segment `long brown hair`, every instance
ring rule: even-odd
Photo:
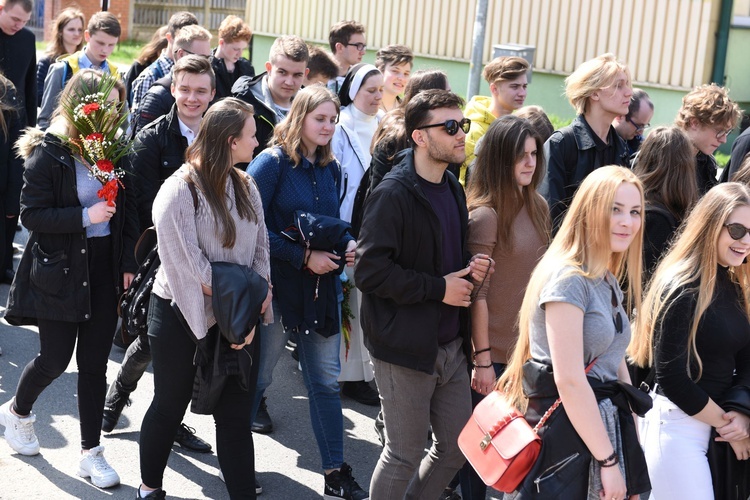
[[[294,165],[300,164],[302,157],[300,153],[302,146],[302,131],[305,118],[322,104],[330,101],[335,105],[337,115],[340,109],[339,101],[336,95],[325,87],[320,85],[314,85],[300,90],[292,101],[292,105],[285,119],[280,122],[275,128],[273,138],[269,146],[279,146],[291,158]],[[319,166],[325,166],[334,160],[330,140],[325,146],[317,146],[316,151]]]
[[[605,166],[595,170],[584,179],[576,193],[559,230],[547,251],[533,272],[526,290],[519,314],[519,336],[505,371],[495,386],[506,393],[518,408],[526,409],[527,400],[522,387],[524,363],[531,358],[530,343],[530,328],[534,314],[539,306],[539,296],[552,275],[564,267],[570,266],[574,273],[589,278],[602,278],[609,270],[621,283],[624,279],[628,283],[626,311],[638,310],[640,315],[641,296],[642,254],[643,226],[638,231],[628,249],[620,254],[611,251],[610,230],[612,210],[617,189],[624,184],[633,184],[640,192],[641,206],[643,206],[643,190],[641,182],[629,169],[617,166]]]
[[[645,200],[649,203],[660,203],[678,220],[682,220],[687,212],[699,198],[696,173],[696,163],[690,139],[682,130],[676,127],[658,127],[651,131],[643,143],[636,157],[633,170],[643,183]]]
[[[241,137],[247,119],[253,119],[254,110],[252,106],[237,98],[229,97],[219,101],[208,109],[201,122],[199,131],[194,141],[186,151],[186,161],[191,168],[192,178],[203,193],[210,209],[222,228],[221,241],[224,248],[232,248],[237,240],[236,227],[232,218],[226,197],[226,188],[227,176],[231,179],[235,195],[235,205],[240,218],[257,222],[257,215],[253,210],[250,198],[250,193],[246,178],[233,166],[230,144],[232,140]]]
[[[715,186],[699,200],[686,219],[680,235],[658,266],[650,283],[642,308],[639,308],[628,354],[633,362],[642,367],[651,366],[653,362],[653,350],[655,337],[658,333],[658,325],[668,309],[681,295],[687,285],[697,291],[696,309],[690,318],[691,325],[687,345],[688,357],[686,369],[690,373],[690,364],[694,359],[698,366],[698,373],[689,375],[700,379],[702,372],[702,362],[696,347],[697,332],[700,321],[713,299],[718,266],[717,244],[725,223],[735,209],[750,205],[750,188],[741,183],[731,182]],[[742,308],[750,316],[750,303],[748,299],[748,286],[750,282],[747,263],[729,270],[735,281],[739,283],[742,293]]]
[[[63,32],[68,23],[75,19],[80,19],[82,31],[86,29],[84,14],[78,8],[72,7],[67,7],[61,11],[55,19],[52,28],[51,35],[51,39],[45,52],[45,54],[51,57],[53,61],[63,55],[67,54],[63,40]],[[85,43],[83,35],[81,41],[74,51],[80,51]]]
[[[469,211],[481,206],[495,208],[499,221],[499,231],[497,243],[502,252],[507,253],[513,250],[513,223],[522,206],[526,206],[535,228],[545,241],[549,241],[550,229],[549,208],[537,189],[543,178],[545,162],[542,142],[527,120],[512,115],[508,115],[497,119],[491,124],[483,138],[467,189],[467,203]],[[520,189],[515,177],[515,165],[524,157],[526,138],[533,138],[537,148],[536,167],[530,184]]]
[[[169,27],[165,25],[157,29],[154,33],[151,39],[141,50],[135,61],[143,66],[147,66],[156,61],[162,52],[169,45],[166,36]]]

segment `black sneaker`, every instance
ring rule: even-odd
[[[462,500],[462,498],[453,488],[447,487],[446,487],[444,491],[439,498],[439,500]]]
[[[324,496],[324,500],[335,500],[339,499],[352,500],[369,500],[369,494],[361,488],[352,475],[352,469],[348,464],[343,463],[339,471],[335,471],[325,475]]]
[[[166,499],[166,492],[160,488],[149,493],[146,497],[141,497],[140,492],[140,487],[138,487],[136,491],[136,500],[141,500],[142,498],[156,500],[162,500]]]
[[[266,403],[266,397],[263,397],[261,401],[254,421],[252,425],[252,432],[260,434],[270,434],[273,430],[273,425]]]
[[[212,449],[211,445],[197,436],[195,434],[195,430],[181,422],[174,439],[174,443],[183,448],[192,451],[200,453],[210,453]]]
[[[117,424],[125,406],[130,406],[131,402],[128,396],[115,391],[113,397],[106,400],[103,414],[102,427],[102,431],[109,433],[113,431]]]
[[[357,401],[359,403],[371,406],[379,406],[380,404],[379,393],[368,382],[362,381],[347,381],[342,384],[341,392],[346,396]]]

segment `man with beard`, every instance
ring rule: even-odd
[[[462,163],[465,158],[465,136],[471,122],[461,113],[462,99],[448,90],[426,90],[414,97],[405,108],[405,127],[413,147],[399,154],[396,165],[371,194],[365,207],[355,263],[355,280],[363,295],[361,318],[366,344],[373,358],[375,377],[380,391],[386,430],[386,444],[373,474],[370,490],[371,498],[437,498],[465,460],[457,445],[457,437],[471,413],[467,360],[472,356],[468,316],[473,289],[479,286],[491,268],[489,256],[479,254],[471,257],[466,248],[468,213],[463,192],[455,176],[446,170],[449,163]],[[424,440],[431,425],[435,440],[429,452],[423,458]]]

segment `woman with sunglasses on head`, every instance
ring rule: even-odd
[[[738,470],[739,462],[750,458],[750,409],[744,406],[744,413],[735,406],[737,399],[747,401],[750,383],[750,334],[748,289],[750,277],[745,259],[750,252],[750,189],[741,183],[725,183],[712,188],[691,211],[677,240],[658,266],[637,316],[634,337],[628,353],[636,364],[652,369],[655,383],[651,383],[653,408],[640,423],[640,438],[645,452],[653,488],[651,499],[659,500],[675,498],[694,499],[746,499],[750,493],[745,486],[738,488],[748,477],[748,469]],[[707,452],[722,454],[722,447],[732,447],[724,450],[724,461],[714,462],[710,468]],[[722,443],[713,442],[717,432]]]
[[[467,188],[467,203],[469,214],[467,245],[470,252],[490,255],[496,263],[495,274],[486,278],[471,306],[471,323],[474,366],[471,373],[472,401],[474,407],[493,390],[496,380],[507,364],[510,350],[517,338],[516,317],[521,305],[524,290],[534,268],[545,252],[549,238],[549,214],[546,200],[536,191],[544,173],[543,144],[527,120],[511,115],[496,119],[484,134],[483,145],[478,152]],[[467,462],[461,472],[461,490],[464,500],[485,499],[486,487]]]
[[[613,120],[628,113],[632,90],[630,73],[626,65],[611,54],[604,54],[581,64],[565,81],[565,94],[578,115],[570,125],[555,132],[545,143],[545,156],[547,160],[547,174],[540,190],[549,203],[552,222],[555,232],[558,228],[576,190],[585,177],[598,168],[605,165],[628,165],[627,145],[619,136],[612,124]]]
[[[270,280],[269,245],[260,195],[252,179],[233,165],[250,161],[257,143],[253,107],[235,98],[226,98],[210,108],[201,121],[199,132],[185,153],[185,164],[164,182],[153,203],[153,220],[159,242],[160,267],[155,278],[148,316],[148,331],[154,369],[154,397],[142,423],[140,441],[140,469],[142,482],[136,498],[164,499],[163,477],[175,435],[189,403],[198,404],[194,389],[198,360],[207,359],[206,350],[213,352],[214,378],[226,377],[226,381],[211,393],[216,405],[205,405],[205,412],[211,412],[215,423],[218,460],[230,499],[256,499],[253,439],[251,429],[251,414],[256,383],[260,342],[254,341],[258,327],[251,328],[242,343],[230,344],[219,330],[213,296],[217,291],[212,284],[217,275],[211,270],[214,262],[241,264],[250,268],[263,279]],[[271,291],[270,286],[260,309],[264,321],[271,321]]]
[[[682,98],[682,105],[675,119],[675,125],[684,131],[688,136],[693,147],[693,153],[696,159],[696,170],[699,194],[702,195],[718,183],[717,178],[717,164],[713,155],[719,146],[727,142],[727,138],[741,118],[741,112],[737,104],[729,98],[727,89],[713,84],[698,86]]]
[[[383,98],[384,80],[381,71],[371,64],[360,63],[351,67],[346,74],[338,95],[341,106],[341,110],[331,146],[333,154],[341,166],[342,178],[340,216],[343,221],[351,222],[354,199],[361,180],[366,174],[371,162],[370,145],[378,125],[378,111]],[[379,407],[380,402],[378,392],[369,384],[374,378],[371,359],[365,347],[359,320],[359,292],[352,288],[348,298],[348,307],[354,317],[350,317],[349,344],[342,342],[340,356],[342,369],[338,379],[342,384],[342,394],[363,404]],[[345,278],[353,282],[353,268],[347,268]]]
[[[312,428],[318,445],[325,477],[325,498],[348,498],[362,500],[368,497],[354,479],[351,466],[344,462],[344,426],[339,387],[341,328],[338,295],[341,289],[339,275],[344,264],[353,265],[355,242],[349,233],[343,236],[335,249],[322,250],[309,248],[284,236],[299,211],[335,218],[339,217],[339,195],[341,183],[341,169],[330,147],[339,111],[339,101],[326,87],[314,85],[301,90],[295,97],[286,118],[275,127],[271,145],[251,162],[247,170],[256,181],[261,195],[269,235],[275,316],[281,316],[281,323],[259,327],[263,347],[259,363],[259,374],[253,414],[254,419],[266,388],[271,384],[273,371],[289,338],[296,342],[304,382],[307,389]]]
[[[648,397],[631,387],[624,353],[631,337],[627,311],[640,307],[643,193],[641,183],[629,169],[607,165],[591,173],[581,184],[554,240],[531,275],[519,314],[519,337],[508,364],[497,385],[519,408],[526,409],[526,418],[533,427],[559,396],[562,402],[539,431],[543,441],[541,455],[519,488],[520,498],[613,500],[634,499],[650,489],[643,454],[638,442],[631,410],[641,414],[648,409]],[[617,279],[626,279],[628,284],[627,302],[623,304],[623,295]],[[645,396],[639,402],[631,392]]]

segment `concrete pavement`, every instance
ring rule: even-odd
[[[0,439],[0,499],[132,499],[140,482],[138,442],[141,420],[153,396],[153,375],[149,368],[132,397],[132,406],[126,408],[116,429],[102,438],[106,458],[121,477],[122,485],[102,491],[77,475],[80,437],[77,415],[76,365],[73,359],[66,372],[41,395],[34,408],[37,418],[35,429],[41,445],[41,454],[29,458],[17,454]],[[269,410],[274,420],[275,430],[271,435],[255,435],[256,469],[264,491],[260,498],[267,500],[313,499],[322,497],[323,479],[318,451],[309,419],[308,401],[301,374],[289,354],[285,352],[276,368],[273,384],[267,393]],[[169,499],[222,499],[228,497],[224,486],[218,477],[218,461],[215,454],[197,454],[174,448],[163,481]],[[366,406],[344,397],[345,459],[352,466],[355,478],[366,490],[381,449],[372,424],[379,408]],[[0,321],[0,405],[12,397],[23,368],[38,352],[38,335],[35,328],[12,327]],[[212,417],[187,413],[184,421],[215,447],[215,432]],[[113,346],[108,367],[108,380],[115,378],[124,354],[123,350]],[[0,304],[6,304],[9,285],[0,285]]]

